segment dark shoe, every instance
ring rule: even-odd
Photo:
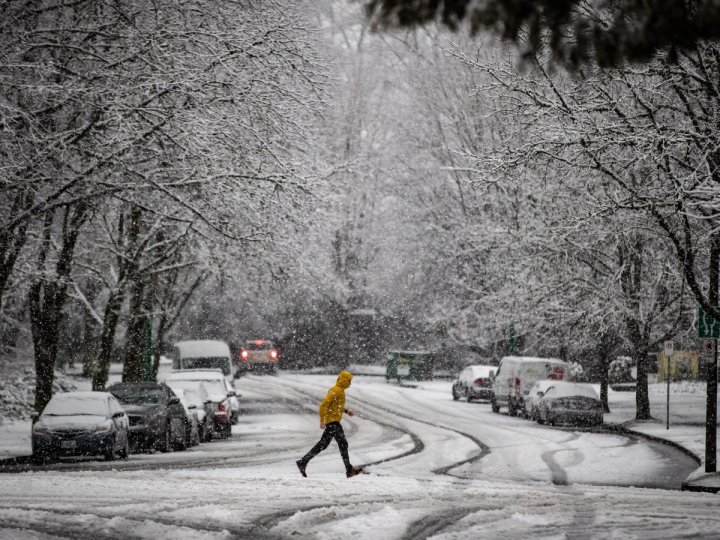
[[[362,474],[364,472],[362,468],[357,468],[353,467],[353,468],[347,471],[346,474],[347,478],[349,478]]]
[[[299,460],[295,462],[299,471],[303,477],[307,477],[306,470],[307,465],[305,464],[300,460]]]

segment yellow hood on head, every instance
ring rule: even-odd
[[[343,389],[347,389],[350,385],[351,379],[352,381],[353,375],[347,371],[343,371],[339,373],[337,380],[336,385]]]

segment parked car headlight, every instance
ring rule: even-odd
[[[46,426],[40,422],[36,422],[32,428],[32,432],[34,433],[41,434],[49,434],[49,430],[47,426]]]
[[[107,420],[100,424],[96,429],[97,432],[107,432],[112,431],[113,427],[113,422],[109,419],[107,419]]]

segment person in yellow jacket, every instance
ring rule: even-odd
[[[347,371],[342,371],[337,378],[336,384],[330,388],[327,394],[319,406],[320,428],[324,430],[320,440],[305,456],[296,462],[302,476],[307,477],[306,469],[310,460],[327,448],[334,437],[337,442],[346,470],[347,478],[363,473],[362,469],[356,468],[351,465],[348,452],[348,444],[342,427],[340,423],[343,413],[353,416],[354,412],[345,407],[345,390],[350,387],[353,375]]]

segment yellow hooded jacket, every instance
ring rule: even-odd
[[[350,385],[352,378],[352,374],[346,371],[342,371],[338,376],[335,386],[331,387],[327,394],[319,406],[320,421],[325,424],[333,422],[340,422],[345,408],[345,391]]]

